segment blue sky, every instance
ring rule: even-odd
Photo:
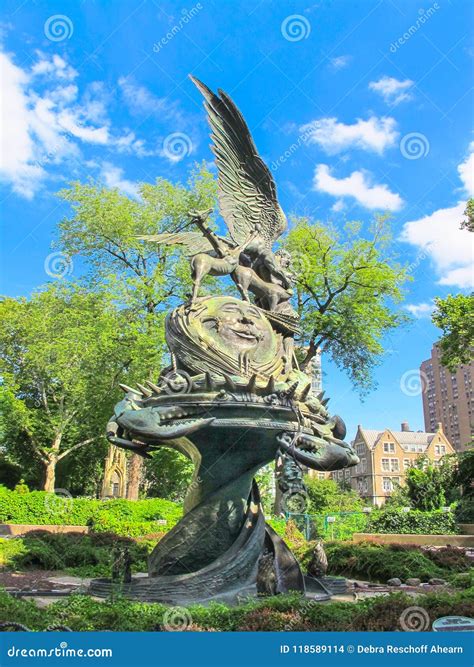
[[[416,373],[438,335],[429,318],[433,297],[468,290],[472,282],[472,243],[468,232],[458,230],[466,198],[472,191],[474,148],[471,121],[474,47],[469,33],[474,6],[469,0],[443,0],[423,3],[397,0],[294,2],[204,0],[200,2],[116,1],[53,2],[5,0],[2,21],[2,72],[4,96],[1,179],[2,221],[2,293],[24,296],[51,277],[46,274],[55,226],[69,210],[54,194],[71,180],[93,178],[135,197],[138,181],[153,181],[158,176],[183,180],[194,161],[210,160],[208,132],[200,95],[186,76],[191,72],[214,89],[220,87],[230,94],[243,112],[262,155],[273,170],[282,206],[287,214],[309,215],[341,226],[346,219],[369,220],[375,211],[390,210],[393,216],[396,244],[401,259],[409,263],[414,280],[409,286],[405,307],[414,315],[412,324],[386,337],[387,354],[377,372],[378,388],[362,404],[346,377],[323,357],[324,384],[332,398],[330,406],[345,418],[352,438],[358,423],[370,428],[398,427],[404,419],[415,429],[423,428],[422,407]],[[80,274],[80,262],[74,262],[73,274]]]

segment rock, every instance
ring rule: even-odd
[[[422,581],[418,578],[408,578],[405,583],[409,586],[420,586],[421,582]]]
[[[431,578],[428,583],[431,585],[447,585],[447,584],[446,580],[438,578]]]
[[[395,577],[388,580],[387,583],[388,586],[396,587],[401,586],[402,583],[400,579]]]

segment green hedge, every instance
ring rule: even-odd
[[[63,571],[79,576],[91,577],[100,576],[111,577],[112,563],[114,552],[113,547],[117,545],[126,545],[130,551],[133,572],[143,572],[147,570],[147,558],[149,553],[154,545],[154,541],[143,541],[139,543],[131,539],[107,533],[94,533],[87,535],[79,533],[53,534],[42,531],[34,531],[23,537],[0,541],[0,566],[8,570],[19,571],[31,569],[37,569]]]
[[[463,497],[458,503],[455,510],[455,517],[457,522],[462,523],[474,523],[474,497],[470,496],[471,497]]]
[[[400,619],[407,608],[417,606],[423,608],[431,621],[442,616],[453,615],[474,616],[474,588],[453,595],[441,593],[419,596],[415,598],[399,593],[355,603],[347,602],[310,603],[299,595],[283,595],[263,600],[252,601],[238,607],[228,607],[222,604],[212,603],[207,606],[190,606],[186,615],[190,620],[189,630],[250,631],[401,631]],[[54,603],[41,610],[32,601],[16,599],[0,591],[0,622],[12,620],[24,624],[34,630],[43,630],[52,625],[63,624],[75,631],[149,631],[161,629],[167,608],[163,605],[134,602],[123,599],[109,600],[100,602],[85,596],[74,595],[63,601]]]
[[[135,501],[129,501],[124,499],[102,500],[87,498],[76,498],[38,491],[19,493],[0,487],[0,523],[27,524],[44,525],[48,524],[71,525],[89,525],[94,532],[112,532],[126,536],[135,536],[165,532],[174,526],[182,515],[182,509],[178,504],[159,498]],[[166,520],[166,524],[159,523]]]
[[[454,514],[453,512],[445,512],[441,510],[436,510],[428,512],[424,512],[419,510],[411,510],[406,512],[399,508],[389,508],[372,512],[367,525],[366,532],[371,533],[400,534],[430,534],[434,535],[445,534],[456,534],[458,531]]]
[[[425,582],[434,577],[448,579],[455,573],[466,572],[471,568],[471,561],[461,550],[451,547],[444,547],[437,550],[424,550],[417,546],[397,544],[387,545],[380,545],[369,543],[361,543],[327,542],[325,548],[329,565],[329,574],[343,575],[371,581],[378,581],[384,583],[390,578],[397,577],[404,581],[408,578],[415,577]],[[311,553],[311,545],[307,546],[308,553]]]

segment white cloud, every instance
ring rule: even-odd
[[[341,55],[343,56],[338,56],[330,59],[330,64],[333,69],[338,70],[342,69],[348,66],[351,60],[352,60],[352,56],[348,55]]]
[[[461,288],[468,288],[472,285],[473,279],[472,275],[473,255],[472,232],[460,229],[465,204],[462,200],[455,206],[438,210],[420,219],[408,222],[404,226],[402,231],[401,240],[411,244],[425,251],[433,262],[436,270],[440,276],[439,284],[457,286]]]
[[[103,162],[101,166],[100,177],[108,188],[116,188],[124,194],[136,199],[139,197],[138,184],[127,179],[123,178],[123,169],[119,168],[108,162]]]
[[[162,98],[155,95],[144,86],[138,84],[130,77],[121,77],[118,82],[120,88],[124,99],[130,111],[135,115],[156,115],[163,119],[172,119],[177,122],[182,120],[181,113],[176,102],[171,102],[166,98]]]
[[[392,77],[385,76],[376,81],[369,82],[369,89],[381,95],[386,103],[394,106],[404,101],[408,101],[412,98],[412,94],[408,91],[413,85],[413,81],[406,79],[402,81]]]
[[[0,66],[2,73],[2,112],[4,121],[0,125],[0,139],[1,143],[0,160],[0,173],[2,180],[10,180],[14,191],[30,199],[33,195],[44,174],[44,170],[40,164],[35,164],[34,143],[29,131],[29,116],[28,99],[25,92],[25,87],[29,79],[20,68],[16,67],[6,55],[0,53]]]
[[[464,213],[466,205],[464,198],[454,206],[436,210],[431,214],[405,224],[402,231],[401,240],[421,248],[430,257],[439,276],[438,284],[457,287],[463,289],[472,289],[474,285],[474,256],[473,233],[459,227],[465,218]],[[470,143],[468,156],[458,166],[457,170],[466,196],[473,196],[474,142]]]
[[[463,184],[466,194],[470,197],[474,197],[474,142],[471,142],[469,146],[469,153],[465,160],[458,166],[458,173],[461,180]]]
[[[56,54],[49,58],[38,50],[37,55],[39,59],[33,66],[30,73],[34,76],[50,75],[57,79],[64,79],[70,81],[74,80],[78,76],[78,72],[72,67],[62,58]]]
[[[337,118],[324,118],[314,121],[301,127],[300,132],[306,137],[307,143],[319,144],[327,154],[335,154],[348,149],[354,148],[382,154],[386,148],[394,145],[398,136],[396,129],[396,122],[393,118],[372,116],[367,120],[358,119],[353,125],[338,122]]]
[[[433,311],[434,307],[434,302],[429,303],[409,304],[405,306],[406,310],[410,312],[415,318],[420,319],[426,318],[430,317]]]
[[[464,289],[468,289],[472,290],[474,287],[474,268],[472,264],[448,271],[438,280],[439,284],[449,286],[456,286]]]
[[[72,82],[78,74],[62,57],[56,55],[48,57],[39,52],[39,60],[28,70],[17,67],[9,54],[0,53],[0,65],[2,73],[3,119],[0,130],[0,179],[9,184],[16,193],[27,198],[32,198],[52,172],[51,167],[72,159],[79,160],[82,156],[81,147],[90,144],[140,156],[157,153],[146,150],[145,143],[128,130],[113,132],[107,112],[107,95],[101,82],[90,83],[81,99],[78,86]]]
[[[355,171],[345,178],[339,179],[331,175],[329,166],[325,164],[318,164],[315,171],[314,180],[314,188],[319,191],[327,193],[339,197],[350,197],[356,200],[359,204],[368,209],[378,209],[395,211],[401,208],[403,201],[399,195],[390,191],[386,185],[370,185],[370,176],[367,172],[359,171]]]
[[[343,200],[341,199],[339,199],[332,205],[331,210],[335,212],[340,212],[345,209],[346,206]]]

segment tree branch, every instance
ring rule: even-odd
[[[76,444],[63,452],[57,457],[57,461],[59,461],[69,454],[73,451],[90,443],[97,439],[97,435],[96,437],[90,438]]]

